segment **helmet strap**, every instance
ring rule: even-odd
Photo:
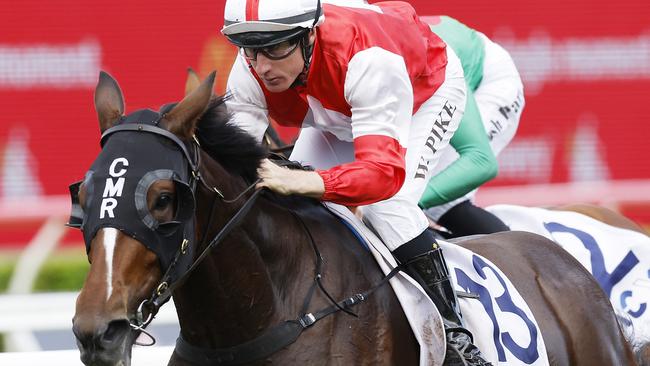
[[[315,28],[316,24],[317,24],[319,19],[321,15],[322,10],[321,1],[319,0],[317,0],[317,5],[314,22],[311,27],[312,29]]]
[[[307,32],[301,40],[301,49],[304,61],[305,61],[305,69],[309,69],[313,52],[314,44],[310,42],[310,33],[312,32]]]
[[[299,74],[295,81],[293,82],[292,87],[306,85],[307,77],[309,69],[310,68],[314,45],[310,41],[310,33],[309,31],[299,40],[300,44],[299,47],[300,47],[304,63],[303,71]]]
[[[298,76],[294,82],[293,81],[292,87],[306,85],[307,77],[308,73],[311,63],[311,59],[313,52],[313,43],[310,42],[310,38],[311,30],[315,32],[316,26],[320,17],[322,12],[322,8],[321,1],[317,0],[317,4],[314,21],[311,28],[309,28],[310,31],[305,32],[304,36],[299,40],[302,54],[304,62],[304,67],[302,72]]]

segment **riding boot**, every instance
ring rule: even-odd
[[[447,355],[446,364],[452,365],[487,366],[492,364],[485,360],[478,349],[473,343],[472,334],[463,326],[456,294],[451,283],[446,263],[441,249],[432,237],[427,246],[430,249],[422,254],[412,256],[407,260],[402,260],[404,255],[409,252],[413,253],[416,247],[423,248],[422,242],[423,236],[428,234],[422,234],[414,240],[421,242],[419,244],[407,243],[393,252],[399,261],[406,264],[405,271],[421,285],[434,303],[441,315],[447,336]]]

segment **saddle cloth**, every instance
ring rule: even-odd
[[[445,255],[452,279],[458,291],[468,291],[480,294],[480,299],[462,298],[458,299],[466,326],[473,333],[475,343],[487,359],[495,365],[532,365],[536,366],[549,365],[545,347],[541,332],[528,306],[506,276],[489,261],[455,244],[439,241]],[[435,306],[417,282],[401,271],[389,281],[400,302],[420,347],[420,366],[438,366],[443,364],[445,352],[445,335],[441,317]],[[384,273],[388,274],[397,264],[392,255],[377,236],[344,206],[327,202],[323,204],[332,212],[346,222],[366,243]]]
[[[610,299],[628,338],[638,345],[650,341],[650,312],[647,308],[650,303],[650,237],[637,232],[608,225],[582,214],[568,211],[560,211],[509,205],[497,205],[486,208],[497,216],[513,230],[529,231],[546,237],[556,242],[572,255],[588,270],[592,273]]]

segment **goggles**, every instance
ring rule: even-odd
[[[301,41],[299,40],[294,41],[292,40],[288,40],[277,44],[269,46],[263,47],[240,47],[241,53],[245,57],[247,61],[252,62],[257,61],[257,56],[261,53],[267,58],[271,60],[280,60],[285,58],[292,54],[298,47]]]

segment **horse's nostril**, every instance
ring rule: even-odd
[[[101,337],[101,341],[105,348],[111,348],[111,345],[116,345],[120,343],[124,338],[130,329],[129,321],[125,319],[121,319],[119,320],[113,320],[109,323],[105,332]]]
[[[83,331],[75,324],[72,329],[76,339],[79,349],[84,349],[90,346],[92,343],[94,337],[93,332],[87,331]]]

